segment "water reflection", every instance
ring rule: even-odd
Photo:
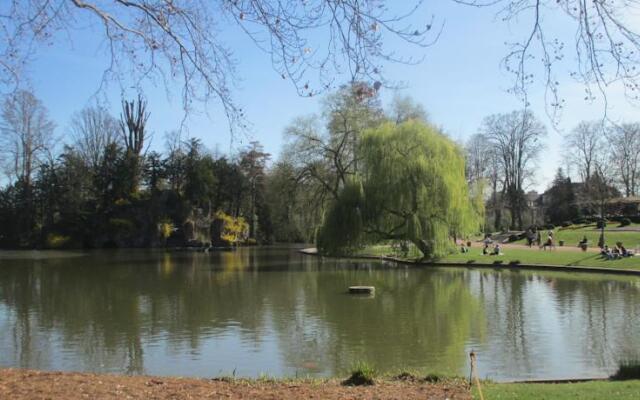
[[[600,375],[611,371],[621,357],[639,353],[640,284],[638,279],[562,273],[505,272],[459,269],[410,269],[369,262],[326,260],[303,256],[285,247],[208,254],[141,251],[95,252],[79,257],[34,257],[32,253],[0,253],[0,365],[33,368],[208,376],[235,373],[242,375],[329,375],[343,373],[355,360],[366,360],[383,371],[404,367],[463,374],[467,371],[467,354],[472,348],[479,354],[481,374],[498,379]],[[345,287],[355,284],[374,285],[377,293],[372,297],[348,296]]]

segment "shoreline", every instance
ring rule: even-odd
[[[462,379],[450,379],[433,382],[415,378],[399,379],[377,379],[373,385],[347,386],[337,379],[276,379],[215,378],[211,379],[167,376],[101,374],[80,372],[46,371],[10,368],[0,368],[0,398],[18,400],[40,398],[59,400],[92,398],[97,399],[154,399],[158,400],[181,399],[255,399],[259,400],[315,398],[324,399],[435,399],[472,400],[472,394],[466,381]]]
[[[452,267],[493,269],[524,270],[559,271],[591,273],[621,275],[627,275],[640,276],[640,270],[593,267],[566,265],[540,264],[512,263],[492,262],[494,263],[466,263],[439,261],[425,261],[409,260],[396,257],[386,256],[362,255],[354,255],[345,257],[330,257],[336,258],[374,260],[390,261],[405,265],[421,266]],[[319,254],[316,248],[299,249],[300,253],[311,256],[326,257]]]
[[[235,378],[229,377],[201,378],[170,376],[137,375],[60,371],[48,371],[0,367],[0,399],[29,400],[36,398],[55,400],[82,399],[148,399],[165,400],[188,399],[245,399],[268,400],[278,399],[287,400],[310,398],[333,400],[343,399],[362,400],[408,399],[469,400],[478,398],[478,382],[471,386],[466,378],[417,377],[410,374],[401,374],[395,377],[387,376],[374,379],[373,385],[346,386],[344,380],[336,378]],[[480,385],[490,398],[508,398],[529,399],[562,397],[569,398],[602,399],[613,392],[625,399],[635,399],[640,392],[640,380],[615,381],[610,379],[564,379],[554,380],[503,382],[480,381]]]

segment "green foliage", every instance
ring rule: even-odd
[[[346,185],[340,193],[338,199],[332,208],[328,211],[323,224],[318,233],[317,244],[320,251],[325,254],[334,255],[338,255],[351,252],[356,249],[361,245],[363,234],[362,211],[364,198],[362,185],[359,181],[353,180]]]
[[[241,243],[247,239],[248,235],[249,226],[243,217],[239,217],[235,218],[219,210],[216,214],[216,218],[222,221],[222,228],[220,234],[221,239],[231,244],[236,245]]]
[[[346,380],[342,382],[343,385],[352,386],[358,386],[373,385],[375,381],[374,381],[377,374],[376,370],[372,366],[365,362],[360,361],[354,364],[351,370],[350,376]]]
[[[308,209],[308,203],[301,205],[301,201],[305,193],[303,188],[299,187],[296,177],[296,172],[294,167],[290,163],[281,161],[275,164],[266,177],[265,188],[265,199],[267,206],[271,212],[271,219],[273,226],[273,230],[274,239],[279,242],[302,242],[304,239],[304,230],[309,229],[300,220],[306,211],[312,211]]]
[[[111,218],[109,221],[109,229],[112,234],[117,236],[121,235],[125,236],[133,233],[135,229],[135,225],[132,221],[122,218]]]
[[[157,226],[158,236],[164,241],[166,241],[171,235],[175,229],[174,225],[171,221],[167,219],[164,219],[159,222]]]
[[[559,169],[551,187],[545,194],[547,197],[546,211],[545,215],[548,221],[556,225],[560,225],[565,221],[570,221],[578,217],[578,211],[575,200],[575,195],[572,182],[569,177],[565,177],[562,169]]]
[[[188,145],[188,152],[185,159],[185,178],[184,193],[186,200],[197,206],[205,205],[214,195],[217,187],[217,183],[214,171],[214,161],[210,156],[202,154],[202,143],[197,139],[191,139]]]
[[[640,360],[629,360],[621,362],[615,374],[610,377],[613,380],[636,380],[640,379]]]
[[[70,243],[71,237],[62,235],[51,233],[47,235],[45,244],[47,248],[52,249],[58,249],[65,248]]]
[[[414,120],[398,125],[387,123],[366,132],[361,139],[360,152],[362,159],[362,190],[354,183],[346,186],[329,212],[322,228],[319,243],[321,249],[334,250],[343,241],[342,251],[353,248],[364,238],[377,239],[409,240],[417,246],[425,257],[440,257],[446,255],[452,246],[452,237],[465,237],[479,230],[483,209],[474,205],[464,176],[464,157],[458,146],[431,126]],[[326,244],[330,241],[334,248]]]

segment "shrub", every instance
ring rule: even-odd
[[[630,219],[632,223],[639,223],[640,225],[640,216],[633,216],[628,218]]]
[[[376,372],[374,368],[370,365],[365,362],[358,362],[353,366],[350,377],[343,381],[343,385],[352,386],[373,385]]]
[[[599,219],[596,224],[596,226],[598,229],[602,229],[606,227],[606,220],[602,219]]]
[[[46,238],[46,247],[50,249],[56,249],[63,248],[68,245],[70,241],[70,237],[53,233],[49,233]]]
[[[133,233],[135,229],[135,226],[133,222],[127,219],[123,218],[111,218],[109,221],[109,229],[112,234],[119,235],[129,235]]]
[[[132,203],[128,200],[123,198],[118,198],[120,199],[115,200],[114,204],[118,207],[123,207],[128,206]]]
[[[158,236],[164,241],[166,241],[171,235],[175,230],[175,226],[174,225],[170,220],[166,219],[165,219],[158,223],[157,228]]]
[[[222,222],[221,226],[220,237],[223,240],[231,244],[236,244],[240,243],[248,238],[249,226],[243,217],[235,218],[219,210],[216,214],[216,218]]]
[[[553,230],[555,229],[555,225],[553,224],[548,224],[544,226],[544,229],[549,230]]]
[[[424,379],[425,382],[432,383],[437,383],[443,380],[443,376],[438,374],[430,373],[432,374],[428,374]]]
[[[615,374],[610,377],[610,379],[615,380],[633,380],[640,379],[640,361],[624,361],[620,363],[618,369]]]
[[[583,217],[581,217],[574,219],[572,222],[577,225],[582,225],[587,223],[587,219]]]
[[[631,220],[628,218],[623,218],[620,222],[620,226],[629,226],[631,224]]]
[[[561,223],[561,226],[564,227],[568,227],[572,225],[572,222],[570,221],[565,221]]]

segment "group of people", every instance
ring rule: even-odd
[[[631,251],[626,249],[621,242],[617,242],[615,247],[612,249],[606,244],[601,250],[601,254],[605,257],[610,260],[633,256],[635,254]]]
[[[527,244],[531,247],[534,242],[542,249],[545,250],[548,248],[555,249],[554,233],[550,230],[548,231],[546,241],[542,243],[540,231],[530,228],[526,233]],[[611,248],[607,245],[601,248],[601,255],[610,260],[634,256],[633,251],[627,250],[621,242],[617,242],[614,248]],[[483,242],[482,255],[503,255],[500,243],[496,242],[491,249],[493,241],[487,234]],[[468,240],[466,243],[462,241],[460,249],[462,253],[468,253],[472,244]],[[586,235],[577,245],[584,251],[586,251],[588,241]]]
[[[483,255],[502,255],[500,243],[496,243],[492,250],[489,247],[489,243],[485,242],[484,246],[482,251]]]
[[[482,255],[502,255],[502,249],[499,243],[495,243],[492,249],[490,246],[493,241],[488,237],[483,241],[484,245],[482,251]],[[460,249],[461,253],[468,253],[471,246],[471,241],[461,243]]]
[[[534,243],[541,249],[546,250],[546,248],[555,249],[555,245],[554,234],[552,230],[548,230],[547,237],[544,243],[542,241],[542,236],[541,231],[535,228],[536,227],[532,227],[527,230],[525,234],[528,246],[531,247]]]

